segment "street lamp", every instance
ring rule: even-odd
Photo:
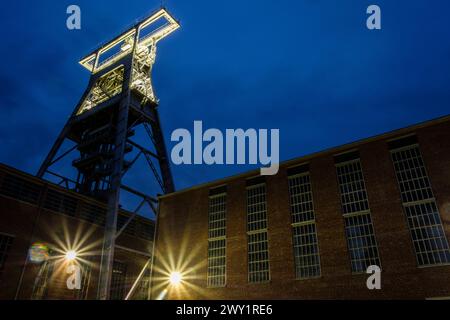
[[[176,286],[180,284],[182,280],[182,276],[180,272],[179,272],[176,271],[171,273],[169,278],[170,284]]]
[[[76,251],[72,250],[68,250],[70,251],[67,251],[65,255],[65,259],[68,261],[72,261],[76,259],[77,258],[77,254]]]

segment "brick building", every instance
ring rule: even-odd
[[[4,165],[0,165],[0,299],[97,299],[97,283],[104,230],[104,223],[106,212],[106,204],[94,200]],[[132,220],[117,239],[111,291],[111,299],[123,299],[151,256],[154,230],[154,222],[139,216]],[[66,271],[67,263],[63,257],[67,250],[75,250],[78,256],[75,262],[81,265],[81,290],[68,290],[66,282],[69,275]],[[150,267],[135,291],[134,299],[148,299]],[[45,261],[31,261],[30,247],[45,250],[41,254],[48,257]],[[122,210],[118,219],[118,229],[130,218],[130,213]]]
[[[160,197],[160,211],[157,222],[154,273],[152,283],[152,298],[187,299],[418,299],[450,297],[450,255],[448,241],[450,233],[450,116],[427,122],[282,163],[278,175],[262,177],[256,171],[198,186]],[[368,290],[366,268],[370,265],[378,265],[381,269],[381,290]],[[167,280],[171,272],[180,272],[183,280],[178,286],[170,285]]]

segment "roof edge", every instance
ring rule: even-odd
[[[283,161],[279,163],[280,168],[303,162],[306,162],[311,159],[317,157],[327,154],[341,152],[348,149],[354,148],[362,144],[384,139],[409,133],[411,131],[450,121],[450,115],[435,118],[397,129],[365,138],[329,148]],[[260,174],[260,169],[256,169],[234,175],[199,184],[170,193],[158,196],[158,199],[164,199],[190,191],[207,187],[224,184],[229,181],[241,178],[254,176]]]

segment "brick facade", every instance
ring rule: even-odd
[[[247,251],[246,180],[258,174],[253,172],[180,191],[160,198],[160,213],[157,223],[156,251],[152,298],[158,297],[163,289],[168,289],[166,297],[173,299],[420,299],[450,296],[450,264],[428,267],[418,266],[414,248],[403,207],[396,175],[388,146],[388,141],[412,134],[416,136],[428,174],[439,211],[447,242],[450,235],[450,116],[439,119],[283,163],[277,175],[266,177],[268,233],[270,268],[270,281],[265,283],[248,283]],[[381,278],[382,290],[368,290],[365,283],[369,275],[365,273],[352,273],[339,192],[334,156],[350,150],[358,150],[365,182],[375,236],[382,268]],[[287,168],[308,162],[312,189],[321,267],[321,277],[297,281],[295,274]],[[226,184],[227,192],[226,235],[226,286],[219,288],[207,288],[208,234],[208,200],[209,190]],[[184,282],[176,287],[167,284],[167,275],[172,271],[182,271]]]
[[[107,205],[62,188],[9,167],[0,164],[0,236],[5,235],[13,237],[12,244],[7,253],[3,268],[0,272],[0,299],[14,299],[17,295],[17,299],[31,299],[37,276],[43,264],[34,264],[27,260],[28,249],[32,243],[39,242],[47,244],[60,256],[71,245],[79,246],[80,258],[91,261],[91,272],[84,298],[91,299],[96,299],[98,280],[98,275],[103,237],[103,223]],[[126,264],[126,277],[120,292],[128,291],[148,260],[152,250],[154,224],[151,220],[141,217],[137,217],[134,223],[125,229],[116,241],[115,260]],[[55,265],[53,274],[48,283],[46,293],[38,298],[43,299],[77,299],[77,290],[68,290],[66,284],[68,275],[64,273],[64,262],[60,258]],[[130,214],[122,210],[121,215],[123,220],[129,218]]]

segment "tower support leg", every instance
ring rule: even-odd
[[[65,139],[66,136],[69,129],[67,123],[62,130],[47,156],[44,161],[41,165],[38,171],[37,176],[37,177],[42,178],[56,155],[56,154],[61,147],[62,144]]]
[[[112,162],[113,169],[111,179],[111,187],[109,192],[107,212],[100,270],[98,293],[98,299],[103,300],[108,300],[110,296],[110,287],[113,268],[115,240],[116,236],[117,222],[123,166],[123,162],[128,131],[128,119],[130,100],[130,91],[128,89],[119,106],[116,128],[116,134],[114,146],[114,154]],[[124,82],[129,82],[131,65],[129,65],[125,72],[127,73]],[[124,83],[124,87],[129,88],[128,83]]]

